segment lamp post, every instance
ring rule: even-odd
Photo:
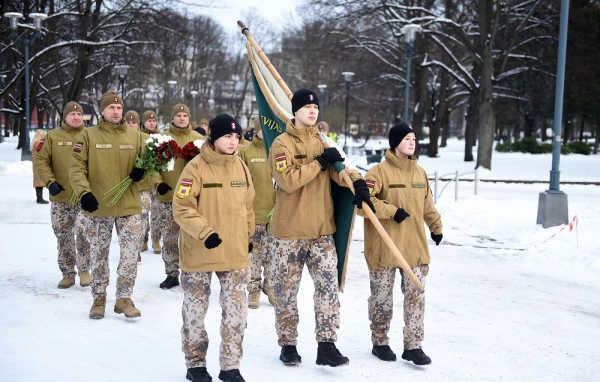
[[[174,105],[173,100],[173,95],[175,86],[177,83],[178,82],[174,80],[170,80],[166,82],[169,84],[170,93],[169,101],[171,109],[172,109]],[[167,114],[170,114],[170,110],[169,110]]]
[[[568,224],[568,198],[566,194],[559,189],[560,185],[560,174],[559,167],[561,151],[561,135],[564,88],[564,83],[566,60],[567,38],[569,6],[569,0],[561,0],[561,10],[558,53],[557,74],[556,80],[554,120],[553,125],[552,168],[550,172],[550,181],[549,190],[539,194],[537,218],[537,224],[541,224],[545,228],[556,226],[562,224]]]
[[[198,91],[193,90],[189,93],[192,95],[192,105],[193,107],[192,112],[192,121],[196,122],[196,96],[198,95]]]
[[[348,126],[348,122],[349,100],[349,94],[351,82],[352,78],[354,74],[353,72],[343,72],[341,73],[344,77],[344,78],[346,86],[346,98],[345,117],[344,140],[344,144],[343,151],[347,153],[347,146]]]
[[[325,84],[320,84],[316,87],[318,87],[321,98],[322,99],[320,108],[319,113],[322,121],[324,118],[324,98],[325,90],[327,87],[327,85]]]
[[[405,93],[404,122],[408,124],[409,104],[410,77],[411,65],[411,59],[412,51],[414,46],[415,34],[416,32],[421,31],[421,26],[414,24],[408,24],[401,28],[401,31],[404,35],[404,39],[407,44],[407,61],[406,80]]]
[[[124,98],[125,100],[124,93],[124,87],[128,72],[128,71],[130,67],[129,65],[115,65],[114,68],[118,76],[121,89],[121,97],[125,103]]]
[[[20,129],[20,133],[24,135],[24,146],[22,147],[21,158],[22,161],[31,160],[32,155],[30,149],[30,139],[29,135],[30,129],[30,115],[29,92],[30,83],[29,64],[29,46],[33,43],[35,39],[41,36],[42,21],[47,18],[47,15],[43,13],[30,13],[29,16],[33,21],[34,32],[26,32],[21,36],[17,33],[18,27],[18,20],[24,17],[22,14],[17,12],[9,12],[4,14],[10,21],[10,26],[12,31],[11,35],[16,40],[21,40],[24,46],[25,82],[25,125]]]

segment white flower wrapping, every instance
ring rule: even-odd
[[[198,148],[199,149],[201,149],[201,147],[204,143],[205,141],[201,139],[198,139],[193,141],[194,146]]]

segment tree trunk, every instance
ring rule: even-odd
[[[584,130],[585,126],[585,118],[582,114],[581,119],[580,128],[578,141],[581,142],[583,141]]]
[[[493,86],[492,82],[493,70],[493,58],[490,43],[483,46],[482,58],[483,62],[480,80],[479,99],[479,135],[476,168],[482,167],[491,170],[491,163],[493,150],[495,126],[495,115],[493,105]]]
[[[437,157],[438,153],[438,141],[442,127],[446,132],[447,127],[444,123],[447,110],[447,101],[446,103],[448,80],[448,74],[442,71],[441,76],[440,90],[438,95],[439,101],[438,107],[436,109],[436,114],[435,121],[430,124],[430,140],[428,150],[428,157]]]
[[[429,98],[428,94],[427,81],[428,73],[427,68],[419,67],[419,70],[417,74],[418,81],[415,87],[415,92],[418,96],[418,108],[413,115],[412,126],[415,131],[416,136],[417,140],[417,145],[416,150],[418,150],[418,142],[422,135],[423,119],[424,121],[425,114],[429,106]],[[405,122],[410,124],[408,121],[403,121]]]
[[[594,154],[598,154],[598,150],[600,142],[599,137],[600,139],[600,123],[598,124],[596,124],[596,128],[595,141],[593,151]]]
[[[569,141],[570,123],[571,122],[567,121],[563,123],[563,140],[562,144],[564,145],[565,144]]]

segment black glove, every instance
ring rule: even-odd
[[[398,208],[393,218],[395,222],[400,223],[410,216],[404,209],[400,208]]]
[[[86,211],[92,213],[97,210],[99,205],[97,200],[93,194],[93,193],[89,192],[85,194],[81,197],[80,203],[81,207]]]
[[[143,178],[145,174],[145,170],[140,168],[134,167],[131,171],[129,175],[129,176],[133,181],[134,182],[138,182]]]
[[[371,210],[375,213],[375,209],[370,199],[370,194],[365,179],[359,179],[352,182],[355,190],[355,198],[354,202],[360,210],[363,208],[361,203],[365,202],[369,206]]]
[[[48,188],[50,196],[55,196],[59,194],[60,192],[65,191],[64,187],[59,183],[55,181],[53,183],[52,182]]]
[[[328,165],[337,162],[342,162],[346,159],[341,157],[341,155],[337,149],[332,147],[328,148],[325,148],[322,154],[314,158],[318,161],[322,168],[322,171],[326,169]]]
[[[431,236],[432,240],[436,243],[436,246],[439,246],[440,243],[443,238],[443,236],[440,232],[440,234],[435,234],[432,232],[431,231]]]
[[[213,233],[207,237],[204,244],[207,249],[212,249],[218,247],[222,242],[222,240],[216,232]]]
[[[168,191],[172,190],[172,189],[167,183],[163,182],[157,186],[157,192],[161,195],[165,195]]]
[[[248,245],[248,253],[251,253],[253,249],[253,244],[251,241]]]

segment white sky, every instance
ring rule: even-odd
[[[243,12],[251,8],[256,8],[263,17],[276,25],[281,23],[280,21],[287,15],[294,11],[295,7],[302,3],[298,1],[284,0],[221,0],[217,2],[219,8],[190,8],[192,12],[208,15],[212,17],[224,27],[229,32],[234,32],[239,31],[237,25],[237,21],[241,19]],[[202,1],[191,0],[190,3],[202,3]],[[247,20],[241,20],[247,23]]]

